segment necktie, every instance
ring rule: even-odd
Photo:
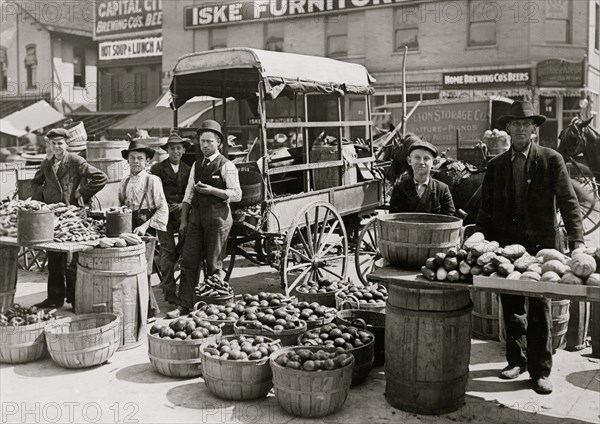
[[[513,181],[515,200],[514,204],[515,208],[515,213],[518,215],[522,215],[524,211],[522,209],[524,203],[525,191],[526,187],[525,180],[525,167],[526,159],[523,153],[519,153],[521,152],[515,154],[513,161]]]
[[[204,158],[201,166],[204,167],[209,166],[207,165],[211,162],[210,161],[208,158]]]

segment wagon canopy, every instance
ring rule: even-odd
[[[253,101],[257,96],[259,80],[264,82],[267,98],[276,98],[281,94],[291,97],[295,92],[330,92],[362,94],[372,94],[374,90],[371,84],[375,81],[363,65],[344,62],[328,58],[247,48],[227,48],[189,54],[180,58],[174,68],[171,90],[175,98],[175,107],[182,105],[191,97],[205,95],[219,98],[231,97]]]

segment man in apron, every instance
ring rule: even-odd
[[[168,318],[176,318],[189,312],[194,303],[194,288],[198,282],[200,264],[204,264],[206,277],[214,275],[222,276],[222,261],[226,252],[227,239],[233,222],[229,203],[241,201],[242,194],[237,169],[233,163],[218,152],[224,138],[219,124],[212,120],[205,120],[197,131],[199,136],[199,146],[202,153],[192,167],[183,202],[179,234],[186,234],[184,249],[182,257],[178,308],[166,314]]]

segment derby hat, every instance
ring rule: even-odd
[[[129,152],[134,151],[141,151],[146,153],[148,159],[153,159],[155,152],[155,150],[149,147],[144,139],[137,138],[132,140],[129,145],[128,149],[121,151],[123,159],[128,159]]]
[[[433,156],[435,159],[438,155],[438,150],[434,145],[430,143],[425,141],[420,140],[413,142],[413,143],[409,148],[408,154],[410,155],[411,152],[416,149],[423,149],[429,151]]]
[[[532,119],[536,126],[541,126],[546,120],[546,116],[542,115],[536,114],[531,103],[524,101],[514,101],[511,105],[508,114],[499,117],[498,120],[499,127],[505,128],[508,123],[514,120],[528,119]]]
[[[180,137],[177,133],[173,132],[169,136],[164,146],[165,150],[167,148],[169,144],[175,144],[179,143],[183,144],[184,148],[186,149],[190,147],[191,143],[189,138],[184,138]]]
[[[211,120],[205,120],[198,129],[197,132],[198,135],[206,131],[209,131],[215,133],[218,137],[219,135],[220,140],[223,141],[224,137],[222,133],[221,126],[217,121]]]

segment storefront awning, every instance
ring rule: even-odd
[[[15,128],[9,120],[0,118],[0,133],[7,134],[16,137],[21,137],[25,135],[26,131]]]
[[[65,119],[65,117],[44,100],[41,100],[37,102],[3,118],[8,121],[16,128],[23,131],[28,126],[32,132],[33,131],[49,126]]]

